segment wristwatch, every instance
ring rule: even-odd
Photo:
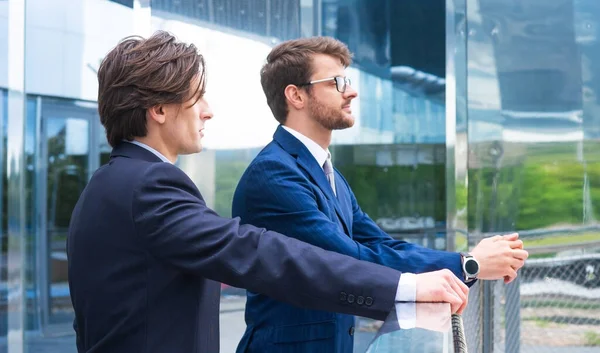
[[[465,281],[467,283],[476,279],[480,269],[479,263],[477,261],[470,253],[461,253],[462,267],[464,275]]]

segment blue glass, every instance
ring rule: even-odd
[[[26,269],[24,256],[26,247],[25,227],[26,221],[25,203],[23,143],[25,122],[24,115],[25,100],[24,91],[24,31],[25,27],[24,2],[12,0],[0,4],[0,42],[0,67],[0,85],[3,89],[2,126],[0,133],[3,137],[0,161],[3,165],[2,186],[2,251],[0,256],[2,273],[2,309],[1,313],[2,329],[6,335],[6,347],[8,352],[19,352],[24,338],[25,326],[25,287]]]
[[[467,0],[466,5],[466,26],[453,34],[466,40],[466,55],[461,56],[466,64],[467,90],[459,89],[460,63],[456,64],[457,98],[457,140],[464,135],[469,149],[456,164],[455,173],[468,181],[466,192],[459,192],[458,181],[456,188],[456,204],[464,205],[460,221],[469,230],[468,245],[474,246],[482,237],[518,230],[531,255],[516,282],[507,286],[488,282],[472,291],[471,303],[480,302],[482,311],[469,310],[466,321],[475,323],[480,317],[481,325],[471,327],[473,348],[485,351],[520,351],[543,352],[560,349],[567,351],[585,351],[585,345],[596,345],[600,331],[597,326],[579,326],[599,316],[597,288],[600,284],[600,230],[597,224],[600,201],[597,131],[600,127],[596,112],[598,76],[597,57],[600,50],[596,33],[600,9],[595,1],[510,2],[491,0]],[[458,133],[460,111],[467,111],[466,134]],[[456,18],[460,19],[462,14],[457,11]]]
[[[445,239],[446,206],[445,199],[445,110],[444,91],[445,87],[444,32],[444,4],[440,2],[408,2],[381,0],[373,1],[345,1],[330,0],[321,2],[322,34],[332,36],[346,43],[353,54],[353,65],[346,71],[359,95],[353,102],[354,127],[333,133],[331,150],[335,166],[340,170],[352,188],[362,209],[393,237],[412,241],[427,246],[445,250],[447,245]]]
[[[23,162],[20,194],[9,195],[9,203],[22,204],[12,209],[21,210],[19,238],[22,243],[21,249],[14,247],[20,254],[23,274],[19,282],[23,287],[23,304],[19,310],[11,310],[22,318],[24,328],[30,332],[14,346],[8,349],[38,351],[75,352],[72,324],[73,314],[68,289],[64,237],[73,204],[93,171],[100,165],[100,152],[105,150],[96,107],[97,87],[96,73],[102,56],[123,37],[137,33],[147,33],[150,27],[149,2],[145,0],[128,3],[74,1],[68,7],[35,0],[24,2],[10,1],[15,4],[21,3],[27,19],[22,25],[27,37],[16,35],[10,38],[26,49],[18,62],[27,66],[21,80],[28,98],[22,98],[20,106],[24,108],[20,119],[14,118],[14,127],[21,126],[21,142],[15,139],[20,135],[11,134],[8,142],[17,146]],[[102,12],[116,18],[118,25],[106,27],[105,23],[93,21]],[[13,44],[8,52],[11,57],[19,54],[18,47]],[[15,115],[9,111],[11,125]],[[16,323],[9,315],[9,324]]]
[[[3,142],[0,146],[1,153],[0,156],[0,161],[2,161],[2,187],[0,188],[0,192],[3,201],[0,205],[2,213],[1,221],[2,220],[0,236],[2,246],[1,253],[3,259],[2,264],[6,262],[8,251],[6,244],[8,244],[8,211],[5,199],[7,200],[8,188],[5,160],[6,160],[6,143]],[[2,136],[2,141],[7,141],[6,136],[6,126],[8,122],[8,95],[6,90],[0,90],[0,120],[2,129],[0,132],[0,136]],[[2,305],[7,306],[8,304],[8,298],[9,288],[7,280],[7,271],[4,264],[0,279],[2,284],[1,295]],[[8,330],[8,320],[7,311],[5,310],[1,311],[0,329],[0,334],[2,337],[6,337]]]
[[[362,336],[362,340],[366,343],[363,347],[355,347],[355,352],[378,353],[404,352],[409,353],[432,353],[436,352],[453,353],[466,353],[464,342],[464,325],[462,316],[451,314],[449,303],[397,303],[394,309],[383,322],[370,320],[364,320],[357,328],[356,337]],[[408,327],[402,327],[409,324],[407,318],[412,321],[412,325]],[[413,312],[415,316],[410,316]]]
[[[25,263],[26,271],[25,285],[26,289],[26,330],[36,330],[39,326],[39,305],[37,293],[36,275],[38,266],[37,248],[38,224],[37,220],[36,195],[37,188],[36,184],[39,171],[37,167],[37,138],[36,134],[37,128],[38,104],[36,97],[28,96],[26,102],[26,108],[25,143],[24,147],[25,161],[25,194],[26,216],[25,232],[26,242],[26,259]]]

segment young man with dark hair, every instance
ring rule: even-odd
[[[74,326],[78,351],[100,353],[161,352],[211,353],[219,351],[219,316],[220,282],[262,293],[295,306],[360,315],[382,319],[392,310],[403,275],[398,271],[321,249],[277,233],[239,223],[239,219],[221,218],[207,206],[196,186],[174,163],[179,155],[201,152],[205,121],[214,117],[203,95],[206,87],[204,59],[194,46],[179,42],[167,32],[158,32],[149,38],[129,37],[120,42],[104,59],[99,70],[99,114],[109,142],[113,148],[109,162],[97,170],[80,196],[72,215],[67,241],[70,292],[75,314]],[[450,302],[454,311],[461,311],[466,304],[467,288],[447,271],[436,271],[419,276],[417,300]],[[369,298],[362,304],[341,299],[342,295]]]

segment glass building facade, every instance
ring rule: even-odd
[[[516,284],[477,283],[471,291],[470,305],[464,317],[471,352],[590,352],[600,349],[600,63],[600,4],[595,0],[429,0],[425,1],[357,0],[0,0],[0,163],[2,173],[0,199],[0,352],[75,352],[64,240],[73,206],[92,173],[108,160],[110,151],[97,112],[97,69],[104,55],[123,37],[136,34],[146,36],[159,29],[170,31],[182,40],[195,43],[206,58],[209,78],[207,97],[216,116],[207,125],[204,152],[180,158],[177,163],[197,185],[209,205],[223,216],[230,216],[232,196],[241,174],[260,149],[270,141],[277,124],[267,105],[260,85],[259,70],[272,46],[286,39],[316,35],[334,36],[346,43],[354,54],[354,63],[347,71],[360,96],[353,103],[356,120],[354,128],[334,133],[332,151],[335,166],[346,176],[363,209],[390,235],[434,248],[464,251],[491,234],[519,231],[531,255]],[[244,291],[223,285],[221,308],[221,352],[234,352],[243,330]],[[356,352],[363,352],[370,337],[356,329]]]

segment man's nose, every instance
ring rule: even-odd
[[[347,84],[344,94],[344,98],[349,99],[353,99],[357,97],[358,95],[358,93],[352,86],[348,85]]]
[[[201,116],[200,116],[202,120],[209,120],[213,118],[213,113],[211,108],[207,106],[207,108],[202,112]]]

